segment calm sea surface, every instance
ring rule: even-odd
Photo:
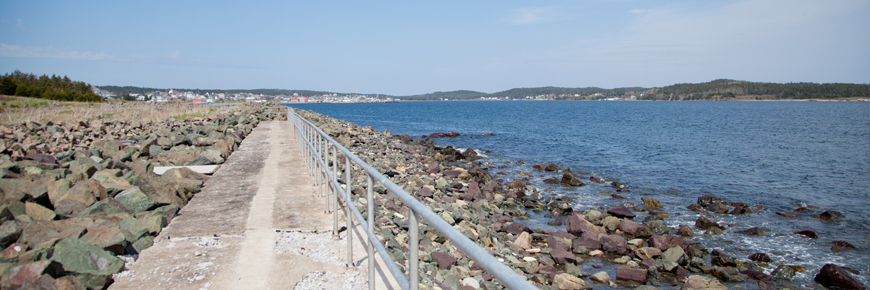
[[[430,133],[454,131],[468,136],[435,140],[437,144],[488,151],[484,160],[509,168],[490,171],[507,173],[506,179],[520,178],[517,171],[536,172],[529,182],[553,196],[568,195],[578,201],[573,207],[578,210],[631,202],[643,205],[639,197],[652,197],[662,201],[673,216],[666,219],[669,226],[692,225],[699,215],[684,208],[702,195],[713,194],[727,201],[743,202],[751,206],[763,205],[767,210],[747,215],[714,215],[717,221],[731,225],[724,235],[712,237],[699,236],[692,239],[742,258],[756,252],[767,252],[774,261],[772,268],[781,263],[808,267],[797,279],[808,283],[824,263],[834,263],[860,271],[857,277],[866,285],[870,284],[870,144],[870,102],[663,102],[525,101],[499,102],[469,101],[464,102],[408,102],[381,104],[300,104],[292,106],[397,134],[406,133],[416,138]],[[613,188],[595,184],[571,189],[543,184],[542,179],[554,176],[532,171],[531,164],[551,164],[626,184],[632,193],[621,194],[628,198],[617,201],[602,193]],[[823,222],[814,217],[826,210],[838,210],[846,216],[840,222]],[[857,250],[835,253],[830,250],[833,240],[844,240],[856,246]],[[734,232],[755,226],[769,229],[768,236],[747,236]],[[811,208],[794,218],[780,217],[774,212],[791,212],[803,205]],[[810,228],[819,234],[820,239],[808,239],[791,232]],[[533,217],[529,224],[546,228],[545,221]],[[515,164],[518,159],[526,160],[524,165]]]

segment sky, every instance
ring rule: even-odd
[[[716,0],[694,1],[610,0],[546,1],[37,1],[0,0],[0,75],[18,70],[26,73],[65,75],[91,84],[161,88],[238,89],[276,88],[404,96],[442,91],[469,90],[491,93],[521,87],[659,87],[679,83],[700,83],[722,78],[761,82],[870,83],[870,0]]]

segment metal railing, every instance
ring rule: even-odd
[[[378,252],[391,274],[402,289],[418,290],[419,270],[418,266],[419,234],[418,216],[436,229],[469,257],[500,281],[503,285],[511,289],[537,289],[524,278],[509,268],[453,227],[407,192],[337,142],[312,123],[305,119],[288,107],[288,121],[293,127],[296,139],[300,146],[307,167],[316,178],[319,196],[324,197],[325,210],[333,213],[333,233],[338,234],[338,218],[339,196],[343,202],[346,217],[348,266],[353,265],[352,241],[353,217],[365,229],[367,240],[369,289],[375,289],[375,272],[374,249]],[[374,233],[374,225],[373,180],[379,182],[405,203],[408,207],[409,230],[407,277],[398,267]],[[351,161],[366,173],[366,182],[367,218],[364,219],[354,204],[349,194],[353,190],[352,167]],[[338,181],[339,150],[344,157],[344,189]]]

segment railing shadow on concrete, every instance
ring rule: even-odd
[[[375,249],[386,265],[390,273],[402,289],[419,289],[419,270],[418,266],[419,234],[418,217],[427,222],[505,286],[511,289],[538,289],[523,277],[509,268],[457,230],[403,189],[352,153],[313,124],[288,107],[287,111],[288,121],[292,126],[297,141],[300,145],[305,162],[311,174],[315,176],[320,196],[324,197],[325,209],[330,213],[330,195],[333,215],[333,233],[338,235],[338,211],[334,207],[341,206],[346,215],[348,265],[353,265],[352,235],[354,217],[366,233],[367,239],[369,289],[374,289],[375,281],[375,262],[373,258]],[[408,206],[409,230],[407,276],[392,259],[383,245],[374,234],[374,220],[373,181],[379,182],[402,200]],[[352,162],[366,174],[366,207],[367,219],[363,217],[350,198],[349,192],[353,189]],[[338,183],[339,151],[344,157],[344,184]]]

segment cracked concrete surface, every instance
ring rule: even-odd
[[[360,242],[360,228],[344,232],[337,239],[332,234],[332,214],[325,213],[323,197],[318,197],[314,179],[305,167],[290,124],[285,121],[272,121],[260,123],[190,202],[155,240],[154,246],[143,251],[137,260],[125,271],[115,275],[115,281],[108,289],[311,289],[315,288],[344,289],[367,289],[367,266],[364,246]],[[377,289],[397,289],[396,283],[385,277],[386,269],[378,257]],[[347,233],[358,235],[354,239],[354,267],[346,267]],[[339,211],[342,226],[344,213]]]

